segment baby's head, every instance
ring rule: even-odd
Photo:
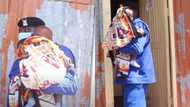
[[[50,28],[49,28],[45,26],[40,26],[38,27],[34,30],[33,35],[36,35],[45,37],[51,40],[52,40],[53,33]]]
[[[125,7],[127,8],[125,10],[127,14],[130,18],[132,20],[136,19],[138,16],[138,8],[136,6],[130,5]]]

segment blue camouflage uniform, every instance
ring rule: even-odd
[[[134,26],[137,28],[141,28],[144,30],[145,34],[144,36],[138,37],[133,40],[132,41],[132,42],[124,47],[119,49],[120,52],[125,53],[135,54],[137,55],[137,59],[136,60],[138,64],[140,64],[141,67],[140,68],[136,68],[130,65],[129,74],[127,78],[128,79],[116,81],[116,83],[119,83],[124,85],[124,106],[127,107],[146,107],[146,98],[147,88],[148,84],[156,83],[154,65],[152,55],[150,43],[150,32],[148,27],[140,18],[136,18],[133,22]]]
[[[49,94],[53,94],[52,93],[56,94],[71,95],[75,95],[77,91],[78,88],[77,87],[75,76],[76,72],[74,68],[73,68],[69,69],[69,70],[66,75],[63,83],[56,86],[51,86],[45,90],[42,90],[45,92]],[[20,70],[19,69],[19,59],[18,59],[13,63],[9,76],[10,80],[11,79],[18,75],[19,75]],[[64,53],[67,57],[69,57],[74,64],[74,66],[76,66],[75,63],[75,59],[73,54],[70,49],[69,49],[66,47],[62,45],[59,46],[60,48]]]

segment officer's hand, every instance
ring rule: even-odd
[[[69,58],[65,57],[63,59],[64,64],[66,68],[70,68],[70,67],[74,66],[72,62]]]
[[[141,35],[139,36],[143,36],[145,33],[143,29],[141,28],[137,28],[137,32]]]

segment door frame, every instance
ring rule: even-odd
[[[108,50],[104,50],[104,62],[105,66],[104,64],[105,74],[105,99],[106,107],[114,107],[114,91],[113,86],[114,88],[113,77],[113,69],[111,59],[107,57],[107,54]],[[101,17],[102,30],[103,28],[102,32],[101,39],[102,41],[104,37],[105,36],[107,31],[108,31],[109,26],[111,23],[111,4],[110,0],[100,0],[100,6],[101,4],[100,9],[101,7],[100,11],[102,16]]]
[[[176,76],[177,72],[176,67],[177,69],[176,62],[176,54],[175,39],[175,33],[174,28],[175,30],[174,14],[174,9],[173,0],[168,0],[168,10],[169,14],[168,12],[169,20],[169,28],[170,36],[169,34],[170,38],[170,57],[171,61],[170,59],[171,65],[171,83],[172,91],[171,89],[172,101],[173,107],[177,107],[177,80]]]

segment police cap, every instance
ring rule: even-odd
[[[35,27],[43,25],[45,25],[45,22],[41,19],[37,17],[26,17],[21,19],[20,19],[17,24],[19,28],[20,27]]]

